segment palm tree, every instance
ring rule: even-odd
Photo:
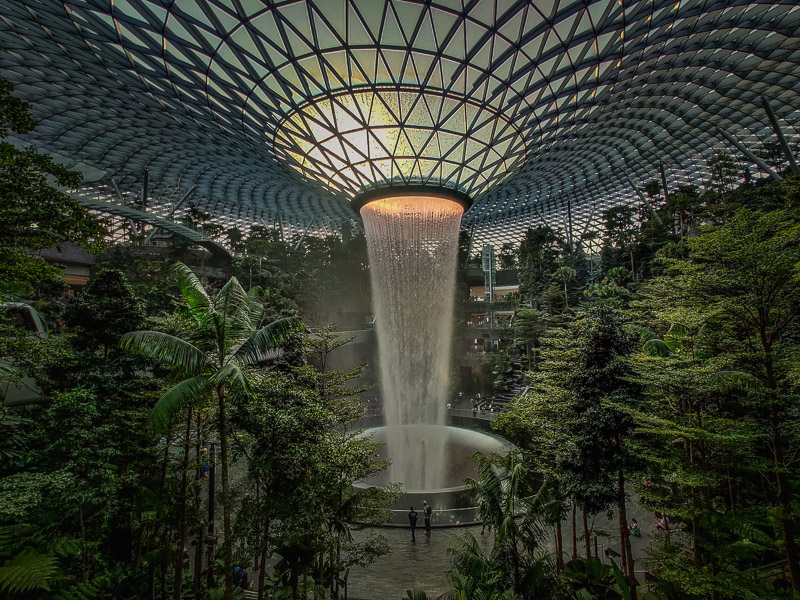
[[[492,551],[487,557],[472,533],[466,532],[462,537],[456,538],[448,549],[452,567],[450,574],[450,594],[446,596],[448,600],[520,600],[519,596],[511,589],[503,589],[503,573]],[[411,596],[409,591],[410,600],[428,600],[426,596]]]
[[[524,597],[545,597],[555,583],[552,578],[555,571],[551,554],[544,549],[544,541],[548,535],[548,524],[553,522],[560,507],[554,496],[552,486],[547,481],[537,487],[537,482],[526,466],[518,452],[510,452],[505,458],[491,457],[476,452],[474,459],[478,466],[478,480],[469,479],[465,482],[477,506],[480,517],[496,531],[491,560],[512,565],[511,581],[514,591]]]
[[[280,319],[260,328],[253,323],[260,309],[247,294],[235,277],[230,279],[214,298],[210,297],[197,277],[185,264],[176,263],[175,271],[189,315],[197,325],[198,336],[191,341],[158,331],[136,331],[124,335],[120,343],[123,348],[158,360],[173,368],[180,381],[161,396],[150,415],[147,425],[153,432],[165,432],[182,409],[195,406],[210,397],[216,398],[220,449],[224,538],[225,600],[233,600],[233,574],[231,522],[231,500],[228,469],[228,429],[226,412],[227,400],[251,396],[253,392],[244,367],[258,363],[269,350],[278,349],[297,328],[298,322],[295,318]],[[182,578],[182,560],[178,560],[175,576],[175,598],[179,598]]]
[[[574,268],[567,266],[561,266],[554,272],[553,277],[554,278],[562,281],[563,285],[565,304],[565,308],[569,308],[568,284],[576,279],[577,273]]]

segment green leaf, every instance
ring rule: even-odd
[[[190,343],[175,336],[157,331],[137,331],[123,335],[120,341],[120,345],[123,349],[158,360],[186,375],[199,375],[209,364],[207,355]]]
[[[212,375],[209,379],[209,384],[214,387],[223,386],[227,388],[230,395],[236,398],[252,397],[254,394],[250,383],[244,373],[238,365],[232,363],[228,363]]]
[[[642,348],[645,353],[652,356],[656,356],[665,357],[671,354],[671,348],[663,341],[657,338],[653,338],[648,340],[643,344]]]
[[[740,371],[720,371],[714,374],[714,378],[721,383],[736,389],[748,392],[756,392],[763,391],[764,387],[762,382],[754,376],[748,373]]]
[[[268,351],[276,349],[288,342],[291,337],[298,329],[301,323],[300,319],[293,317],[287,317],[275,321],[260,329],[247,340],[242,345],[235,353],[236,359],[243,364],[253,364],[261,360]]]
[[[185,264],[178,262],[173,267],[182,295],[189,305],[193,312],[202,311],[206,310],[210,305],[210,300],[202,284],[199,279],[191,269]]]
[[[197,376],[183,381],[174,386],[162,395],[153,409],[146,424],[148,430],[155,433],[161,433],[167,430],[177,414],[187,406],[196,404],[208,394],[210,381],[208,376]]]
[[[49,591],[51,582],[55,580],[58,572],[57,558],[52,554],[41,554],[32,549],[27,548],[5,563],[0,569],[0,590],[5,592],[16,593],[38,590]]]

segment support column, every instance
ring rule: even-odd
[[[781,181],[784,179],[770,167],[764,160],[757,156],[751,151],[741,142],[732,135],[723,129],[718,128],[717,131],[729,142],[752,161],[756,163],[761,169],[768,173],[770,177],[777,181]]]
[[[660,169],[662,187],[664,195],[665,201],[667,203],[669,203],[669,194],[667,181],[665,167],[662,160],[659,164]]]
[[[784,136],[778,120],[766,96],[762,96],[762,103],[773,130],[778,138],[781,148],[789,162],[790,168],[793,175],[800,175],[800,168]]]

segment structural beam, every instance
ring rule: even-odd
[[[741,142],[732,135],[723,129],[719,128],[716,130],[729,142],[752,161],[755,163],[771,177],[777,181],[782,181],[784,178],[774,171],[766,162],[751,151]]]
[[[206,248],[213,256],[229,261],[233,258],[228,249],[195,230],[176,223],[168,219],[138,210],[132,207],[123,206],[107,203],[90,198],[77,195],[73,197],[82,205],[90,209],[113,215],[122,217],[148,224],[165,231],[188,240],[193,243]]]
[[[174,218],[174,214],[176,210],[180,207],[195,189],[197,185],[192,185],[181,197],[173,206],[170,213],[170,219]]]
[[[634,190],[641,200],[647,206],[652,217],[657,220],[658,223],[663,224],[663,221],[660,216],[654,209],[651,203],[645,194],[643,194],[639,188],[635,185],[626,173],[626,178],[629,184]]]
[[[786,158],[788,159],[791,171],[793,175],[800,175],[800,168],[784,136],[779,122],[766,96],[762,96],[762,101],[764,109],[770,122],[771,126],[777,137],[781,148]]]
[[[665,166],[662,160],[659,164],[659,168],[661,177],[661,182],[665,200],[666,203],[669,203],[669,194],[667,181],[665,167]]]

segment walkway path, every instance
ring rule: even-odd
[[[450,529],[434,529],[430,537],[418,529],[416,543],[411,543],[409,528],[385,528],[378,531],[388,539],[391,552],[379,559],[367,569],[352,568],[349,576],[348,597],[363,600],[400,600],[406,598],[406,589],[423,589],[432,599],[447,591],[450,564],[447,549],[453,538],[469,531],[478,539],[482,548],[489,551],[493,540],[493,534],[480,535],[481,526]],[[654,515],[635,504],[628,504],[629,518],[637,518],[643,535],[639,538],[631,538],[634,559],[637,563],[637,570],[641,570],[652,537],[656,535],[654,525],[656,520]],[[619,552],[618,520],[615,512],[610,520],[605,514],[596,515],[592,530],[598,534],[598,546],[600,558],[608,565],[609,559],[602,555],[607,546]],[[566,561],[571,557],[572,547],[571,519],[563,525],[563,539]],[[578,553],[580,557],[584,551],[581,520],[578,514]],[[354,532],[355,539],[360,540],[376,530]]]

